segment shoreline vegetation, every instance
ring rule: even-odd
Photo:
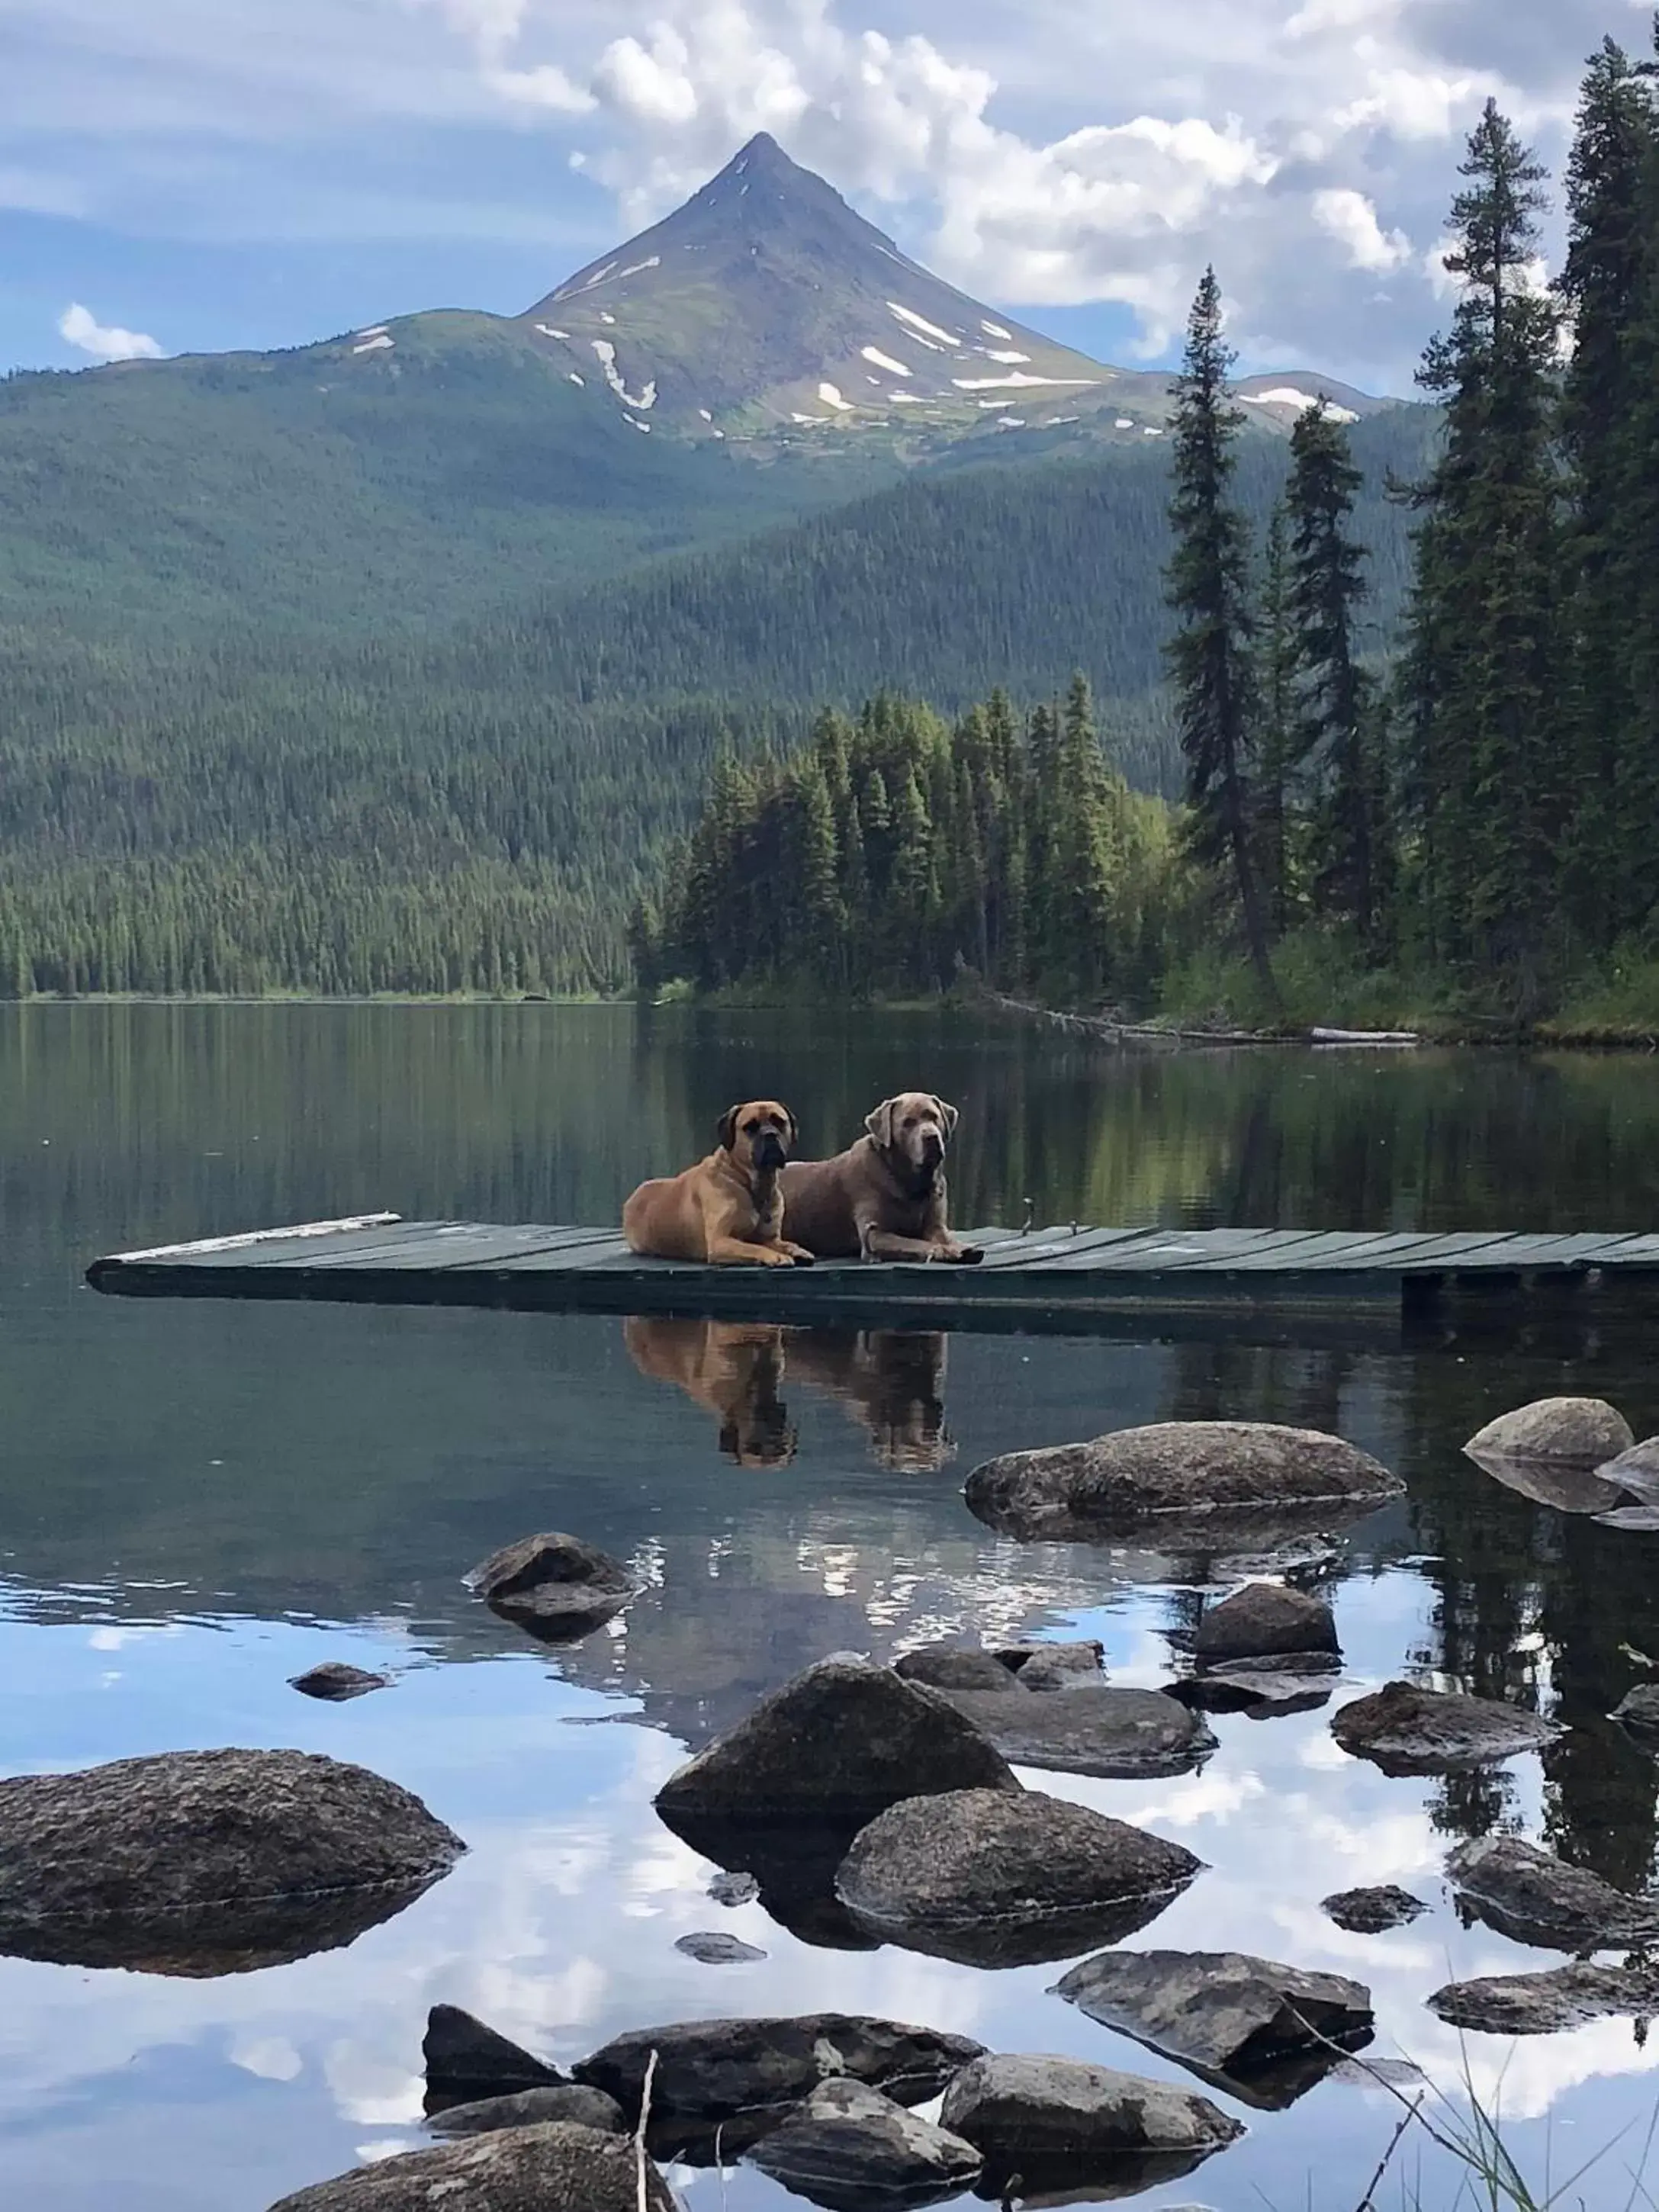
[[[1659,964],[1628,986],[1588,992],[1555,1018],[1523,1027],[1500,1015],[1456,1010],[1437,1002],[1431,994],[1378,998],[1373,994],[1321,998],[1306,1014],[1293,1002],[1277,1022],[1252,1020],[1249,1000],[1194,997],[1142,1015],[1115,1007],[1086,1012],[988,992],[972,976],[932,994],[840,995],[785,981],[702,993],[672,985],[655,994],[430,993],[40,993],[0,1003],[18,1009],[127,1006],[307,1008],[550,1007],[562,1010],[631,1005],[662,1009],[689,1006],[713,1012],[865,1010],[884,1015],[936,1014],[1029,1025],[1120,1048],[1224,1048],[1362,1046],[1521,1050],[1650,1053],[1659,1051]]]
[[[1443,1042],[1655,1048],[1659,1036],[1659,920],[1649,854],[1659,778],[1659,75],[1608,40],[1588,65],[1566,184],[1568,255],[1553,285],[1538,279],[1547,173],[1492,100],[1468,140],[1448,223],[1446,265],[1457,291],[1450,326],[1427,347],[1418,380],[1442,408],[1442,437],[1420,481],[1392,488],[1416,517],[1404,634],[1391,661],[1366,648],[1373,553],[1357,533],[1362,481],[1344,411],[1315,399],[1294,424],[1285,494],[1261,534],[1241,499],[1239,409],[1217,273],[1206,271],[1191,313],[1170,437],[1168,692],[1186,775],[1179,803],[1132,791],[1081,673],[1065,698],[1017,709],[1006,688],[948,717],[924,701],[878,694],[854,717],[826,710],[793,749],[720,752],[694,830],[630,914],[629,951],[642,995],[684,990],[708,1000],[777,990],[864,1001],[969,988],[1119,1041],[1275,1041],[1320,1029],[1399,1032]]]

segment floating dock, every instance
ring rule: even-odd
[[[1118,1316],[1241,1322],[1423,1323],[1465,1304],[1548,1308],[1554,1294],[1659,1281],[1659,1234],[1364,1233],[1227,1229],[985,1229],[957,1232],[986,1251],[979,1267],[822,1262],[810,1268],[717,1267],[643,1259],[629,1252],[614,1229],[412,1221],[383,1212],[107,1255],[91,1265],[88,1280],[105,1293],[516,1307],[566,1312],[671,1316],[754,1322],[988,1329],[1088,1328]]]

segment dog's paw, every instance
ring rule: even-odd
[[[959,1246],[953,1249],[948,1255],[951,1263],[960,1265],[976,1265],[981,1262],[985,1255],[982,1248]]]
[[[791,1254],[793,1264],[798,1267],[807,1267],[816,1264],[816,1255],[802,1248],[793,1248]]]

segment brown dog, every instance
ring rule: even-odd
[[[787,1108],[775,1101],[763,1100],[731,1107],[718,1123],[718,1149],[696,1165],[672,1178],[647,1181],[633,1192],[623,1209],[623,1231],[630,1249],[642,1255],[719,1265],[752,1264],[777,1267],[811,1263],[811,1252],[782,1237],[783,1205],[778,1181],[796,1135],[796,1123]]]
[[[946,1226],[947,1188],[942,1168],[949,1140],[959,1118],[957,1109],[934,1095],[912,1091],[886,1100],[866,1118],[866,1135],[829,1161],[792,1163],[780,1176],[787,1231],[819,1258],[971,1264],[982,1259],[981,1250],[958,1243]]]

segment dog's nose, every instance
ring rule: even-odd
[[[942,1135],[935,1130],[928,1130],[924,1133],[922,1142],[924,1152],[935,1158],[943,1158],[945,1148]]]
[[[760,1133],[755,1140],[753,1151],[757,1164],[763,1167],[779,1167],[785,1163],[787,1157],[785,1148],[779,1136],[771,1131]]]

